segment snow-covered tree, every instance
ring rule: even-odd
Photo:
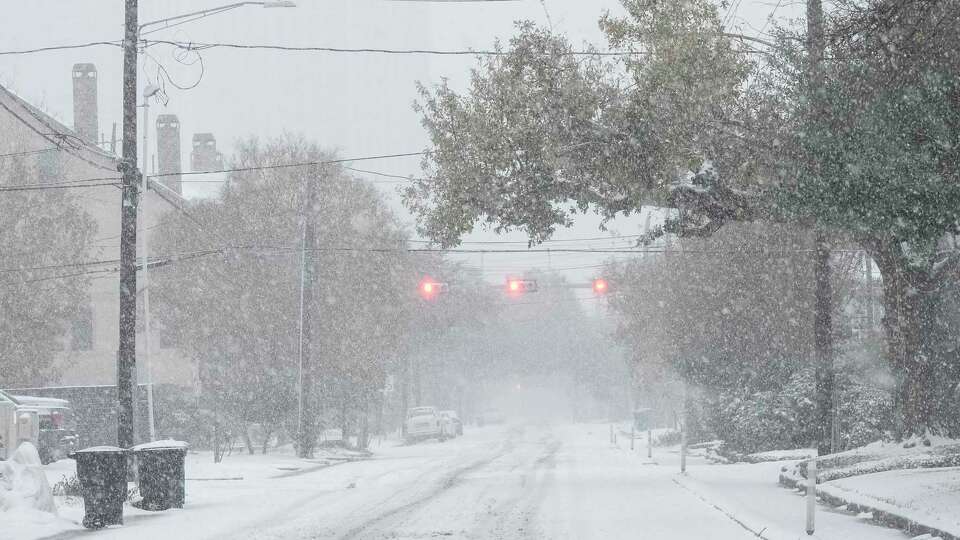
[[[956,204],[958,117],[955,42],[960,22],[946,3],[912,2],[891,10],[891,2],[853,2],[832,19],[828,34],[848,37],[830,40],[821,104],[812,112],[803,36],[781,31],[776,41],[762,43],[726,33],[712,1],[665,2],[622,0],[629,16],[600,20],[612,48],[629,53],[613,61],[578,54],[563,38],[525,23],[498,55],[482,59],[464,93],[445,84],[422,90],[420,109],[433,146],[424,163],[429,173],[407,190],[407,204],[419,215],[422,231],[449,245],[480,221],[499,230],[522,229],[536,242],[571,224],[578,213],[593,210],[607,217],[638,211],[644,203],[676,207],[681,212],[662,229],[693,237],[713,234],[726,224],[741,221],[791,222],[849,233],[875,258],[883,276],[888,356],[901,380],[898,402],[904,431],[915,432],[940,425],[953,399],[948,394],[959,363],[932,350],[924,339],[937,329],[936,292],[945,279],[953,279],[958,252],[943,238],[955,232],[960,205]],[[918,31],[928,27],[944,28],[938,32]]]
[[[317,226],[316,248],[305,255],[316,269],[313,281],[313,302],[307,305],[312,324],[310,352],[304,363],[318,382],[315,391],[322,409],[310,420],[339,427],[349,415],[365,413],[384,384],[393,351],[401,350],[414,306],[420,264],[430,263],[405,252],[406,235],[373,186],[353,178],[337,165],[270,168],[274,165],[326,161],[332,156],[301,137],[290,136],[264,142],[252,139],[239,143],[232,168],[254,169],[231,174],[219,200],[191,203],[181,212],[168,213],[153,242],[157,253],[178,259],[157,274],[158,309],[163,325],[175,334],[176,345],[196,360],[204,392],[212,396],[220,413],[239,424],[290,425],[296,420],[299,340],[302,224],[308,216]],[[312,208],[305,203],[309,181],[316,191]]]

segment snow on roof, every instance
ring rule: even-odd
[[[12,396],[13,398],[21,404],[34,407],[41,407],[56,408],[61,407],[65,408],[69,407],[69,401],[64,399],[45,397],[18,395]]]

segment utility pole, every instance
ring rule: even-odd
[[[118,446],[129,449],[134,443],[134,386],[136,370],[136,323],[137,263],[136,258],[139,173],[137,167],[137,57],[138,35],[138,0],[125,0],[125,28],[123,44],[123,75],[122,156],[120,167],[122,174],[121,236],[120,241],[119,334],[117,385],[119,407],[118,414]]]
[[[315,401],[313,388],[314,384],[315,364],[312,359],[315,354],[313,343],[313,288],[315,273],[316,238],[315,207],[315,184],[318,175],[308,173],[303,214],[303,229],[301,258],[300,330],[299,347],[298,440],[298,458],[312,458],[316,439],[316,413],[313,405]]]
[[[815,313],[814,321],[815,375],[815,389],[817,408],[817,442],[818,454],[823,455],[831,453],[834,380],[832,322],[832,302],[830,252],[826,234],[821,228],[817,227],[815,243]],[[822,0],[807,0],[807,42],[809,62],[808,80],[809,84],[808,90],[815,122],[823,115],[822,95],[824,78],[822,65],[825,47]]]
[[[817,409],[817,452],[810,461],[808,467],[806,533],[811,536],[815,531],[816,495],[816,458],[831,452],[834,392],[834,376],[832,330],[832,295],[830,279],[830,253],[825,233],[821,227],[817,227],[815,245],[815,316],[814,320],[815,358],[815,389]],[[823,102],[824,74],[822,66],[825,50],[822,0],[807,0],[807,6],[808,90],[814,122],[822,122]]]

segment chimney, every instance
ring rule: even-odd
[[[159,182],[182,196],[182,178],[180,174],[182,170],[181,157],[180,124],[177,116],[172,114],[162,114],[157,117],[156,122],[158,166]]]
[[[193,135],[192,143],[193,147],[191,155],[191,168],[192,172],[217,172],[223,170],[222,156],[217,150],[215,136],[211,133],[197,133]]]
[[[73,66],[73,97],[74,119],[74,130],[82,140],[97,145],[99,132],[98,123],[97,88],[97,71],[95,65],[91,63],[78,63]]]

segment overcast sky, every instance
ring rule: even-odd
[[[203,52],[204,75],[197,88],[180,92],[168,84],[169,104],[151,104],[151,116],[164,112],[180,116],[185,169],[189,166],[189,140],[194,132],[214,132],[221,150],[229,156],[233,141],[253,134],[264,138],[288,132],[301,133],[349,157],[414,152],[426,148],[426,136],[411,106],[416,97],[415,82],[434,83],[445,77],[462,87],[475,60],[469,56],[458,57],[225,50]],[[596,23],[603,11],[623,12],[618,0],[526,0],[484,3],[423,3],[383,0],[299,0],[295,9],[247,7],[153,34],[154,38],[163,39],[308,46],[440,49],[488,49],[496,38],[506,39],[513,33],[514,21],[527,19],[546,24],[545,8],[555,30],[566,33],[573,42],[604,43]],[[99,72],[100,130],[109,136],[111,124],[120,120],[121,56],[117,47],[95,48],[21,56],[0,56],[0,83],[72,126],[71,66],[78,62],[94,62]],[[0,0],[0,51],[122,38],[123,0]],[[593,274],[602,257],[589,254],[511,255],[457,256],[485,269],[487,279],[494,282],[532,266],[560,268],[574,281],[587,281]],[[735,0],[735,23],[744,33],[757,34],[775,7],[777,18],[800,15],[797,3],[768,0]],[[224,0],[140,0],[141,23],[230,2]],[[173,59],[170,51],[157,47],[154,53],[180,85],[189,85],[197,81],[200,65],[182,66]],[[420,174],[419,157],[362,163],[363,168],[401,175]],[[555,237],[559,239],[591,238],[610,234],[598,232],[599,219],[587,218]],[[640,233],[641,219],[622,219],[611,225],[615,232],[626,235]],[[378,184],[407,223],[412,221],[397,201],[396,184]],[[478,231],[465,240],[525,240],[521,235],[496,238],[490,232]],[[626,246],[627,241],[566,243],[577,247]],[[211,184],[184,184],[188,195],[198,195]],[[139,80],[155,75],[155,64],[148,60]]]

